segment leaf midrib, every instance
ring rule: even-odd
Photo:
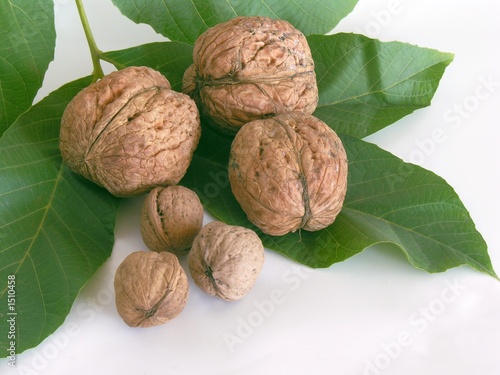
[[[371,90],[361,94],[352,96],[342,99],[322,104],[318,104],[317,108],[327,107],[329,106],[338,105],[347,102],[352,101],[356,101],[354,100],[360,101],[361,98],[372,95],[385,93],[396,86],[401,84],[420,74],[426,70],[430,69],[438,65],[439,65],[448,60],[449,59],[443,59],[436,63],[428,66],[424,69],[420,70],[400,81],[395,82],[388,86],[384,88],[376,90]],[[401,103],[394,106],[397,107],[401,107]],[[416,105],[412,105],[409,107],[413,107]]]
[[[43,215],[38,226],[35,231],[31,241],[25,252],[24,256],[20,260],[18,263],[18,266],[14,272],[14,274],[17,274],[28,258],[33,247],[40,235],[47,219],[48,213],[51,210],[54,197],[60,182],[62,178],[62,173],[63,169],[62,164],[59,169],[56,178],[52,181],[54,181],[54,186],[48,198],[47,204],[43,207],[44,211]],[[43,294],[39,283],[37,283],[40,294],[43,302]],[[2,291],[0,295],[1,299],[5,293],[7,289],[7,285]],[[44,307],[46,305],[43,303]]]
[[[380,221],[391,227],[393,227],[409,232],[415,237],[420,237],[435,243],[438,247],[443,247],[455,254],[459,254],[478,266],[482,270],[491,275],[496,277],[496,275],[468,255],[445,243],[441,242],[434,238],[428,236],[423,233],[416,231],[411,228],[405,227],[399,224],[389,221],[377,216],[358,210],[344,206],[341,212],[351,212],[353,216],[368,217]],[[405,246],[406,244],[392,240],[379,240],[378,238],[376,243],[392,243],[398,246],[407,256],[412,265],[418,268],[422,268],[416,264],[415,264]],[[432,263],[427,257],[424,252],[412,247],[413,251],[417,251],[428,260],[429,264]],[[444,255],[447,255],[443,252],[440,252]],[[477,244],[481,246],[481,243]]]

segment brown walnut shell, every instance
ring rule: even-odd
[[[199,198],[194,191],[179,185],[166,187],[157,187],[152,190],[145,199],[142,207],[141,224],[141,234],[144,242],[149,249],[157,252],[168,251],[180,256],[185,255],[190,249],[194,239],[202,227],[204,214],[204,210]]]
[[[142,194],[157,186],[174,185],[183,177],[190,163],[201,134],[198,109],[192,99],[185,95],[171,90],[168,80],[158,72],[146,67],[131,67],[113,72],[79,92],[67,106],[61,119],[60,148],[63,160],[73,171],[104,187],[117,196],[129,196]]]
[[[213,125],[228,132],[236,132],[244,124],[252,120],[270,117],[280,113],[292,111],[303,111],[310,114],[315,110],[318,100],[318,91],[312,55],[305,36],[288,22],[259,16],[246,17],[242,16],[210,28],[198,37],[193,50],[194,64],[186,70],[183,79],[183,91],[193,97],[201,109],[202,115]]]
[[[116,310],[128,326],[135,327],[149,327],[163,324],[176,317],[184,308],[187,302],[189,287],[187,276],[175,255],[167,252],[158,253],[147,251],[138,251],[128,255],[116,270],[114,281]]]
[[[222,222],[215,221],[204,226],[194,241],[189,256],[189,269],[195,283],[206,293],[230,301],[241,299],[247,294],[254,285],[264,263],[264,248],[260,239],[254,231],[243,227],[228,225]]]
[[[340,211],[346,194],[348,165],[346,153],[341,141],[333,130],[316,117],[300,112],[294,112],[262,120],[256,120],[243,126],[232,142],[229,164],[229,178],[232,191],[250,221],[266,233],[272,235],[281,235],[301,229],[312,231],[324,228],[332,223]]]

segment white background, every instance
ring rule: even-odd
[[[192,282],[187,306],[177,318],[162,326],[145,329],[130,328],[123,323],[115,310],[112,283],[115,269],[128,253],[145,248],[139,233],[139,213],[143,198],[135,198],[122,203],[116,229],[116,242],[111,257],[83,289],[64,325],[37,347],[19,355],[16,369],[8,368],[6,359],[0,360],[0,373],[5,374],[124,374],[230,374],[443,375],[500,375],[500,282],[465,266],[439,274],[431,274],[412,268],[400,250],[390,246],[376,246],[327,269],[313,270],[302,267],[278,254],[267,250],[265,266],[254,288],[242,301],[229,303],[204,295]],[[500,149],[499,144],[500,53],[498,47],[500,8],[496,0],[391,0],[360,0],[355,10],[334,30],[360,33],[386,41],[396,40],[455,53],[455,60],[446,71],[431,106],[416,112],[368,139],[404,159],[419,164],[445,178],[457,191],[487,243],[494,268],[500,273],[499,178]],[[51,64],[39,99],[68,81],[92,73],[90,58],[74,2],[67,0],[56,0],[56,24],[58,36],[55,61]],[[115,50],[164,39],[147,26],[135,24],[120,15],[109,0],[85,0],[84,4],[98,45],[103,50]]]

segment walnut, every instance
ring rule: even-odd
[[[67,106],[61,119],[60,148],[64,162],[74,171],[104,187],[117,196],[139,195],[157,186],[175,185],[184,175],[189,165],[201,134],[198,109],[192,99],[185,95],[171,90],[168,80],[158,72],[146,67],[130,67],[122,70],[113,72],[79,92]]]
[[[157,187],[153,189],[145,199],[142,207],[141,224],[141,232],[143,240],[149,249],[157,252],[168,251],[178,255],[184,255],[189,251],[194,239],[202,227],[204,214],[204,209],[198,197],[194,191],[182,186],[177,185],[166,187]]]
[[[305,36],[288,22],[264,17],[254,16],[250,17],[238,17],[210,28],[198,37],[195,43],[193,52],[194,64],[186,70],[183,79],[183,91],[195,99],[201,109],[202,115],[212,124],[221,129],[234,133],[244,124],[252,120],[270,117],[277,114],[292,111],[303,111],[310,114],[315,110],[318,100],[318,91],[312,56]]]
[[[127,325],[134,327],[149,327],[163,324],[176,317],[184,308],[188,299],[189,286],[187,276],[175,255],[167,252],[158,253],[147,251],[138,251],[128,255],[119,266],[115,274],[114,282],[116,307],[119,314]]]
[[[243,126],[234,138],[231,148],[229,164],[229,178],[232,191],[251,222],[269,235],[281,235],[301,229],[313,231],[325,228],[333,222],[340,211],[346,194],[348,165],[345,151],[341,141],[333,130],[314,116],[299,112],[294,112],[267,119],[253,121]]]
[[[254,231],[243,227],[228,225],[222,222],[215,221],[204,226],[195,239],[189,255],[189,269],[194,282],[207,294],[216,296],[228,301],[238,300],[244,297],[254,285],[263,266],[264,258],[264,248],[260,239]]]

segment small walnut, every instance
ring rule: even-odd
[[[332,223],[340,211],[346,194],[348,165],[345,151],[341,141],[333,130],[316,117],[300,112],[293,112],[262,120],[256,120],[243,126],[234,139],[231,148],[229,164],[229,178],[232,191],[250,221],[264,232],[271,235],[283,235],[301,228],[312,231],[324,228]]]
[[[244,124],[249,121],[273,116],[277,114],[292,111],[303,111],[310,114],[315,110],[318,100],[318,91],[312,55],[305,36],[288,22],[264,17],[254,16],[250,17],[238,17],[210,28],[198,37],[195,43],[193,52],[194,64],[186,70],[183,79],[183,91],[193,97],[201,109],[202,115],[213,125],[228,132],[235,132]]]
[[[156,186],[174,185],[183,177],[190,163],[201,134],[198,110],[193,100],[186,95],[171,90],[168,80],[158,72],[146,67],[130,67],[119,71],[113,72],[79,92],[67,106],[61,119],[60,148],[64,162],[74,171],[104,187],[116,196],[128,196],[141,194]]]
[[[114,282],[116,307],[119,314],[127,325],[134,327],[149,327],[163,324],[176,317],[184,308],[187,302],[189,287],[187,276],[175,255],[167,252],[158,253],[147,251],[138,251],[128,255],[119,266],[115,274]]]
[[[228,301],[238,300],[244,297],[254,285],[264,263],[264,250],[262,242],[255,232],[244,227],[228,225],[222,222],[215,221],[205,225],[195,239],[189,257],[189,267],[191,275],[198,286],[207,294],[216,296]]]
[[[141,224],[141,232],[143,240],[149,249],[157,252],[168,251],[178,255],[184,255],[189,251],[194,239],[202,227],[204,212],[203,206],[195,192],[183,186],[175,185],[177,186],[161,187],[154,188],[145,199],[142,207]]]

